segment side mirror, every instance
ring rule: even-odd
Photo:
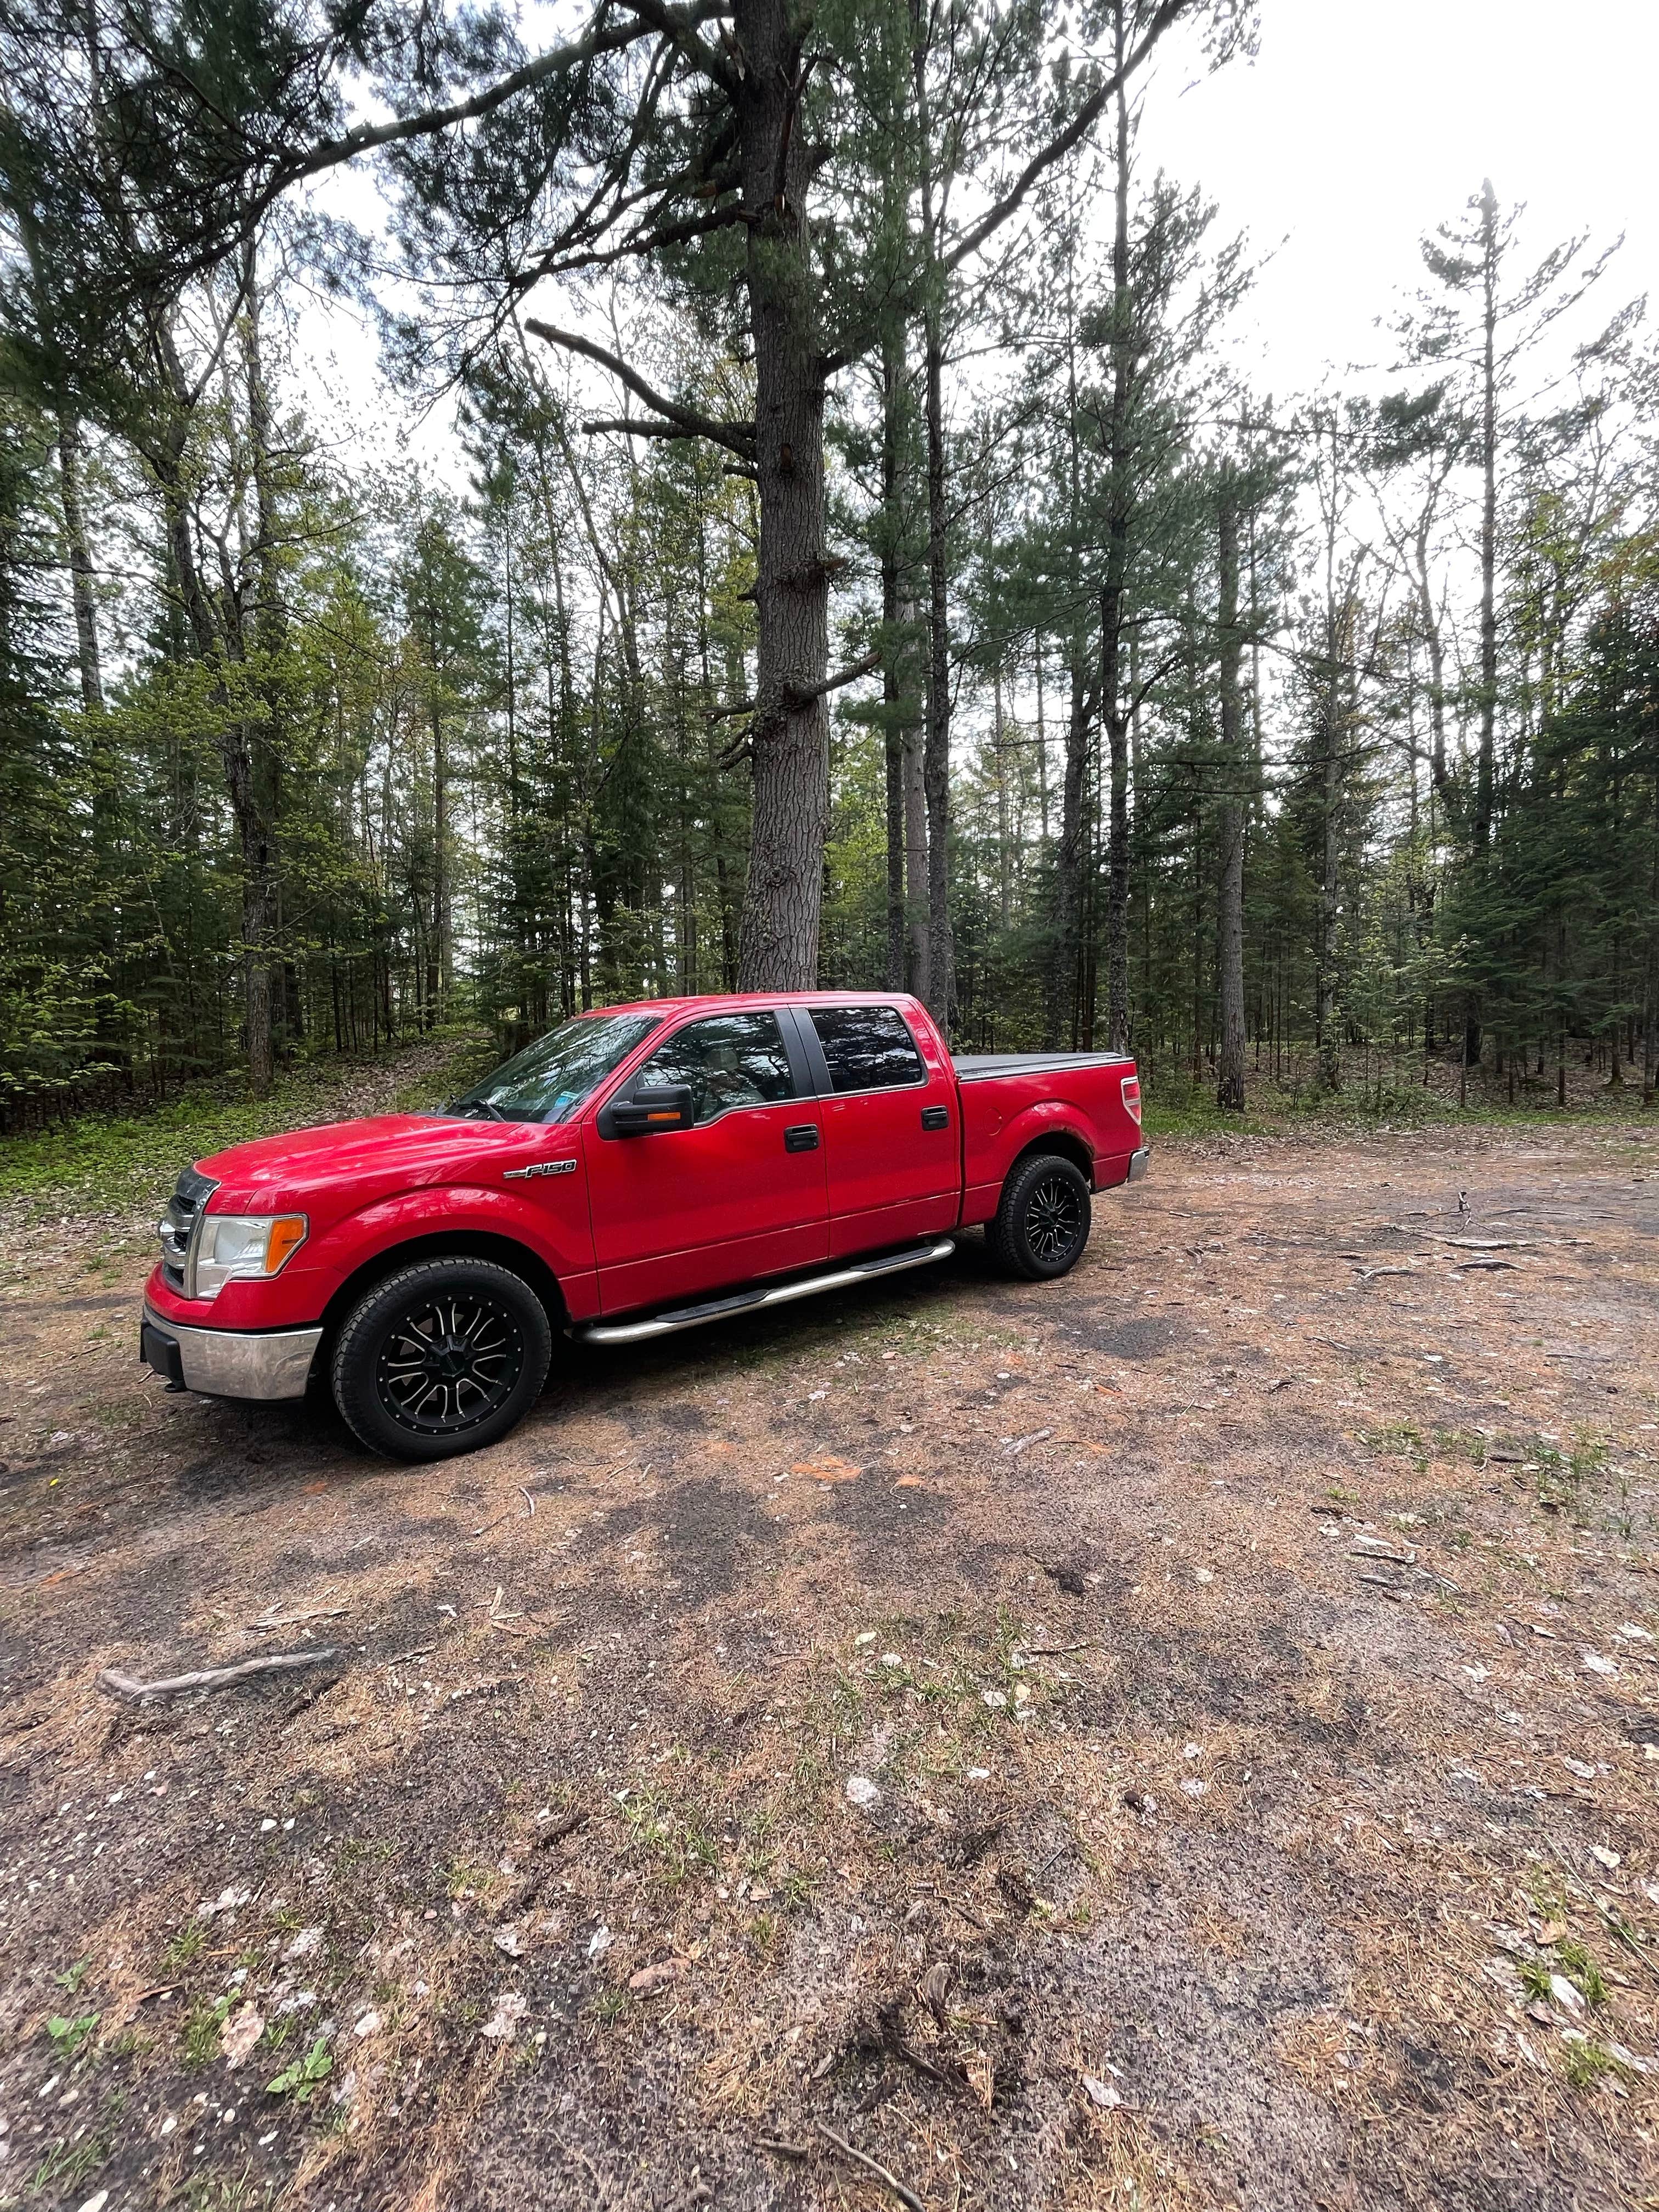
[[[695,1106],[692,1091],[688,1085],[679,1084],[636,1088],[630,1101],[615,1103],[611,1110],[612,1127],[617,1136],[635,1136],[691,1128],[695,1124]]]

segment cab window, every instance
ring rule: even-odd
[[[896,1007],[877,1006],[814,1008],[811,1014],[836,1094],[925,1085],[927,1075],[908,1029]]]
[[[682,1083],[692,1090],[696,1125],[701,1126],[732,1109],[765,1105],[790,1099],[795,1092],[788,1060],[776,1017],[769,1012],[744,1012],[710,1017],[688,1024],[663,1044],[644,1064],[635,1078],[635,1089]]]

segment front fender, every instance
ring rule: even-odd
[[[420,1188],[380,1200],[343,1218],[308,1240],[279,1275],[270,1280],[231,1281],[210,1304],[179,1300],[152,1278],[153,1302],[166,1318],[231,1329],[259,1330],[311,1323],[321,1319],[333,1295],[359,1268],[405,1242],[451,1234],[477,1233],[502,1238],[528,1248],[574,1295],[568,1299],[573,1312],[586,1304],[578,1286],[593,1273],[594,1261],[586,1190],[580,1178],[572,1177],[557,1206],[532,1199],[515,1189],[497,1191],[466,1183]]]
[[[556,1208],[512,1191],[460,1184],[414,1190],[375,1203],[332,1225],[310,1253],[312,1267],[332,1274],[337,1285],[364,1264],[400,1243],[446,1232],[473,1232],[505,1237],[526,1246],[560,1279],[592,1270],[595,1263],[585,1188],[573,1177],[567,1201]]]

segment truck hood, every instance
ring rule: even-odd
[[[388,1192],[483,1180],[495,1183],[516,1158],[548,1158],[548,1128],[538,1124],[495,1122],[439,1115],[388,1114],[314,1127],[235,1146],[199,1161],[198,1167],[220,1185],[212,1211],[263,1212],[318,1206],[326,1215],[331,1194],[354,1209]],[[577,1132],[571,1128],[568,1150],[578,1151]]]

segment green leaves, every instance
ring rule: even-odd
[[[46,2031],[60,2056],[66,2059],[74,2058],[98,2027],[101,2015],[97,2012],[90,2012],[71,2018],[56,2014],[46,2022]]]
[[[332,2063],[325,2038],[319,2033],[307,2051],[280,2071],[266,2086],[268,2094],[291,2097],[301,2104],[308,2101],[314,2090],[330,2076]]]

